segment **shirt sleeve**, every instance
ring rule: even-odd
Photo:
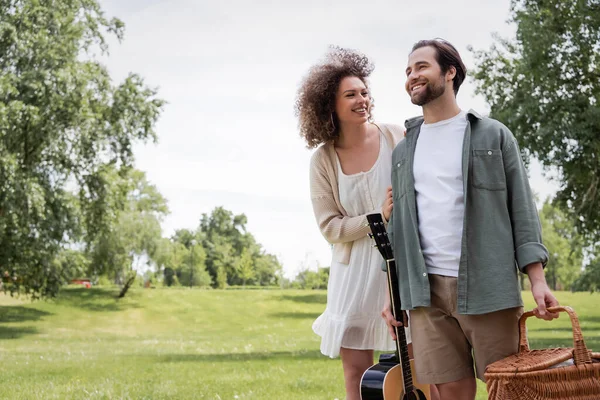
[[[508,204],[512,227],[516,261],[520,270],[525,272],[525,267],[532,263],[540,262],[545,267],[548,261],[548,251],[542,243],[541,226],[538,213],[530,187],[526,169],[522,160],[516,138],[511,134],[503,150],[503,158],[507,184]]]

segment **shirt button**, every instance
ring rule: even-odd
[[[426,277],[427,275],[427,273],[423,273],[423,276]]]
[[[398,162],[397,167],[400,167],[401,164],[399,163]]]
[[[488,155],[492,155],[492,151],[488,151]]]

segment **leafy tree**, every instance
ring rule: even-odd
[[[577,232],[574,221],[568,218],[566,214],[546,200],[544,204],[540,214],[544,243],[549,251],[549,261],[546,268],[546,275],[548,283],[553,290],[570,289],[580,274],[583,264],[583,251],[582,240]]]
[[[165,267],[163,271],[164,279],[163,283],[167,286],[173,286],[174,282],[175,272],[172,268],[168,267]]]
[[[276,256],[267,253],[261,250],[260,253],[254,255],[254,265],[256,284],[263,286],[271,286],[278,285],[283,273],[282,267]]]
[[[275,256],[266,253],[256,241],[253,235],[246,231],[247,218],[244,214],[236,215],[222,207],[217,207],[210,214],[203,214],[200,223],[198,230],[201,242],[207,253],[206,265],[215,287],[223,288],[227,285],[245,285],[249,280],[256,281],[261,285],[272,285],[277,284],[278,275],[281,270],[281,265]],[[242,257],[247,258],[242,261]]]
[[[211,214],[203,214],[200,223],[199,230],[203,233],[202,244],[207,253],[207,259],[206,261],[207,269],[213,280],[218,285],[217,275],[220,274],[226,277],[233,277],[235,273],[235,250],[234,245],[240,246],[242,231],[245,231],[245,225],[246,220],[245,216],[234,216],[232,212],[224,209],[223,207],[218,207],[213,210]]]
[[[225,270],[225,268],[220,260],[216,260],[215,262],[216,272],[215,270],[216,274],[214,281],[214,286],[217,288],[222,289],[226,287],[227,285],[227,274]]]
[[[191,287],[194,286],[210,286],[211,282],[211,278],[207,271],[205,266],[206,254],[202,246],[197,244],[194,240],[186,251],[185,262],[178,270],[177,274],[179,281],[182,285]]]
[[[90,260],[83,251],[72,249],[64,249],[58,252],[58,253],[53,261],[53,269],[60,272],[62,283],[69,283],[72,279],[84,277],[89,273],[90,265]]]
[[[106,168],[103,177],[108,184],[106,188],[106,198],[111,200],[110,207],[110,219],[106,218],[103,230],[90,237],[90,252],[93,263],[94,273],[113,275],[116,283],[124,285],[119,297],[123,297],[136,278],[137,274],[133,267],[134,260],[144,257],[153,258],[160,246],[161,232],[160,222],[168,210],[165,199],[158,191],[156,187],[147,181],[143,172],[131,169],[125,177],[121,178],[116,170]]]
[[[164,283],[168,286],[172,286],[172,277],[175,273],[175,266],[177,263],[173,262],[174,254],[176,252],[173,248],[173,243],[170,239],[162,237],[164,238],[159,239],[157,245],[156,250],[153,256],[153,262],[155,263],[157,275],[163,273],[164,279]]]
[[[316,271],[312,271],[306,268],[299,272],[292,284],[293,287],[297,287],[303,289],[327,289],[330,267],[319,267]]]
[[[560,188],[556,200],[563,210],[576,220],[579,229],[591,244],[600,240],[600,176],[600,48],[600,3],[596,0],[511,0],[511,20],[517,27],[516,38],[509,40],[496,37],[496,42],[489,50],[475,51],[476,65],[474,73],[477,92],[483,95],[491,107],[491,115],[503,122],[515,133],[522,150],[538,158],[545,167],[556,167],[559,173]]]
[[[222,207],[217,207],[209,214],[203,214],[196,230],[180,229],[175,232],[170,239],[163,238],[158,241],[157,249],[151,259],[156,264],[156,274],[163,274],[165,285],[175,284],[175,279],[184,286],[211,286],[222,289],[228,285],[238,285],[255,284],[266,286],[278,284],[282,269],[281,265],[275,256],[266,252],[256,241],[252,234],[246,231],[247,218],[244,214],[236,215]]]
[[[51,1],[47,0],[0,0],[0,272],[11,279],[3,287],[13,293],[26,293],[36,296],[54,296],[63,282],[59,263],[51,261],[70,243],[79,241],[84,233],[90,241],[103,234],[114,219],[106,193],[105,167],[110,166],[123,174],[133,163],[132,146],[137,142],[157,139],[153,127],[165,102],[155,97],[156,92],[146,87],[139,75],[131,74],[120,84],[114,85],[105,67],[95,60],[92,51],[98,49],[104,54],[107,50],[105,37],[107,33],[123,39],[124,24],[117,19],[107,20],[96,0]],[[77,197],[70,194],[74,187]]]
[[[242,282],[242,285],[245,286],[247,282],[253,280],[255,276],[254,264],[251,253],[247,249],[243,249],[242,253],[238,261],[237,274],[239,278]]]
[[[575,283],[574,288],[577,291],[590,291],[591,294],[596,291],[600,291],[600,252],[597,252],[592,258],[588,265],[586,265],[584,271],[579,278]]]
[[[173,241],[181,244],[187,248],[194,246],[199,242],[202,236],[188,229],[177,229],[172,237]]]
[[[180,283],[185,286],[210,286],[212,282],[211,277],[206,270],[206,252],[201,243],[203,236],[202,232],[197,232],[187,229],[178,229],[171,238],[172,245],[176,246],[180,249],[181,257],[179,257],[171,264]]]
[[[216,288],[223,288],[232,283],[233,278],[236,273],[236,260],[232,245],[227,240],[225,237],[214,237],[213,239],[215,243],[207,241],[203,244],[207,249],[207,258],[206,262],[208,271],[212,278]]]

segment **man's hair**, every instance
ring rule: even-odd
[[[436,51],[436,59],[440,67],[443,74],[444,74],[452,67],[454,67],[456,71],[456,75],[453,79],[453,88],[455,95],[457,94],[459,89],[465,78],[467,70],[456,48],[451,44],[445,40],[440,38],[436,38],[431,40],[421,40],[414,44],[411,53],[420,48],[429,46],[434,48]]]

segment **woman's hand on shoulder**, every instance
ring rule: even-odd
[[[386,195],[386,199],[384,202],[382,209],[382,214],[386,222],[389,221],[393,208],[393,195],[392,186],[388,186]]]

